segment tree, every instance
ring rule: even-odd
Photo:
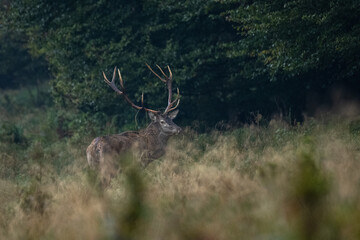
[[[185,124],[195,121],[211,126],[222,120],[247,121],[256,111],[270,118],[274,112],[282,111],[290,115],[293,120],[301,120],[301,114],[306,108],[306,99],[309,92],[322,92],[338,83],[354,87],[359,76],[359,2],[354,0],[309,1],[261,0],[242,1],[232,0],[196,0],[184,1],[166,0],[120,1],[110,0],[58,1],[32,0],[26,1],[16,0],[11,2],[11,14],[6,15],[12,26],[25,32],[30,40],[28,44],[32,53],[46,57],[54,78],[51,84],[54,98],[61,106],[72,107],[92,115],[101,114],[117,117],[122,124],[133,119],[133,113],[102,81],[102,71],[109,75],[115,66],[119,67],[126,82],[128,95],[133,99],[139,101],[144,91],[147,104],[152,108],[162,109],[166,100],[166,87],[149,72],[145,64],[165,66],[169,65],[174,72],[174,85],[181,90],[180,120]]]
[[[236,32],[220,13],[225,10],[223,5],[215,1],[190,1],[183,3],[171,0],[167,1],[89,1],[76,2],[70,1],[52,2],[40,0],[31,1],[15,1],[12,6],[13,12],[12,21],[29,34],[31,51],[47,56],[54,78],[52,84],[53,94],[58,103],[73,106],[85,112],[103,112],[109,115],[115,114],[114,109],[125,109],[124,103],[108,89],[102,81],[101,70],[109,74],[114,66],[119,66],[123,74],[130,97],[140,100],[141,92],[145,93],[147,103],[155,108],[163,107],[166,97],[165,87],[152,76],[145,66],[145,63],[164,66],[169,65],[173,69],[177,86],[181,89],[182,99],[182,109],[189,114],[185,117],[191,121],[195,119],[213,124],[227,116],[228,107],[227,100],[233,91],[235,82],[228,67],[235,69],[238,62],[234,59],[228,59],[222,51],[223,45],[237,37]],[[132,119],[132,114],[123,111],[119,113],[122,119]]]
[[[48,78],[49,78],[46,61],[42,58],[37,56],[33,56],[28,52],[27,43],[27,36],[22,32],[10,28],[5,17],[9,6],[5,4],[0,5],[0,13],[4,13],[0,17],[0,88],[13,88],[15,87],[33,85]]]
[[[254,57],[261,63],[257,69],[252,71],[258,73],[265,71],[269,74],[270,81],[283,87],[278,88],[287,92],[280,97],[286,99],[292,95],[297,97],[292,101],[286,101],[289,106],[301,105],[298,111],[304,111],[306,97],[309,92],[326,92],[326,89],[341,85],[351,89],[359,89],[358,84],[360,65],[360,2],[355,0],[335,0],[327,1],[323,0],[317,1],[302,0],[298,1],[272,0],[262,0],[258,1],[246,1],[243,6],[228,11],[229,20],[236,24],[237,30],[244,36],[237,44],[237,53]]]

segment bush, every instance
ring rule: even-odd
[[[0,139],[3,141],[10,143],[21,145],[25,147],[26,147],[28,141],[27,140],[24,134],[24,128],[14,123],[6,122],[5,122],[0,125]]]

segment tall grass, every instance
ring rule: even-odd
[[[327,119],[309,119],[304,123],[297,126],[291,126],[280,120],[272,120],[267,126],[249,125],[224,132],[215,131],[201,135],[187,128],[183,134],[172,139],[165,156],[142,169],[130,162],[105,191],[98,188],[96,175],[87,168],[85,150],[97,130],[88,135],[75,133],[64,135],[56,129],[60,126],[53,108],[34,108],[19,115],[2,108],[3,117],[0,123],[1,136],[0,149],[0,239],[239,239],[360,239],[360,173],[360,153],[359,118],[331,117]]]

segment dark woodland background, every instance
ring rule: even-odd
[[[143,91],[146,106],[156,109],[164,109],[166,105],[166,87],[145,67],[146,62],[155,69],[157,64],[164,68],[169,65],[174,73],[174,91],[177,86],[181,94],[179,125],[191,125],[200,131],[226,124],[234,125],[252,121],[261,114],[263,122],[277,114],[285,118],[290,123],[302,122],[305,114],[313,114],[315,109],[334,104],[333,95],[341,92],[344,98],[354,98],[360,89],[359,79],[360,67],[360,2],[356,0],[302,0],[298,1],[270,0],[249,1],[225,0],[195,0],[185,1],[163,0],[126,1],[92,0],[74,1],[70,0],[54,1],[36,0],[22,1],[16,0],[12,1],[2,0],[0,26],[0,88],[36,88],[33,98],[37,105],[54,106],[57,110],[58,126],[65,136],[77,132],[88,132],[89,127],[100,129],[107,123],[113,123],[121,130],[133,127],[135,112],[102,81],[102,70],[110,77],[114,66],[120,67],[130,98],[139,103]],[[139,113],[140,123],[145,113]]]

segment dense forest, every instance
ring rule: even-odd
[[[173,71],[175,84],[181,91],[181,123],[188,124],[195,122],[202,127],[212,127],[220,121],[233,123],[254,121],[253,116],[259,113],[268,119],[275,114],[281,114],[293,122],[301,122],[304,114],[323,104],[331,104],[331,95],[335,89],[341,90],[347,95],[354,95],[359,91],[360,53],[360,4],[357,0],[311,1],[244,1],[228,0],[204,1],[198,0],[181,2],[175,1],[51,1],[35,0],[31,1],[3,1],[1,12],[1,88],[7,88],[38,83],[42,79],[51,79],[49,86],[53,100],[59,108],[76,109],[87,119],[91,118],[96,122],[117,121],[119,125],[133,121],[134,112],[102,82],[102,71],[110,75],[116,65],[123,74],[130,97],[140,102],[141,92],[145,95],[147,105],[160,109],[166,104],[166,90],[146,68],[146,63],[153,67],[157,64],[164,68],[169,65]]]
[[[60,1],[32,0],[0,0],[0,202],[0,239],[197,239],[282,239],[287,240],[360,239],[360,176],[358,172],[360,164],[360,0],[134,0],[64,0]],[[144,107],[164,111],[168,100],[167,87],[148,69],[147,64],[160,75],[159,65],[168,75],[168,65],[173,75],[173,100],[179,88],[180,110],[174,122],[184,130],[170,139],[164,155],[144,168],[136,164],[136,157],[126,154],[120,168],[107,187],[102,187],[96,173],[87,165],[86,148],[95,137],[144,128],[151,120],[143,109],[136,111],[104,82],[103,71],[110,80],[115,66],[121,71],[127,95],[134,103]]]

